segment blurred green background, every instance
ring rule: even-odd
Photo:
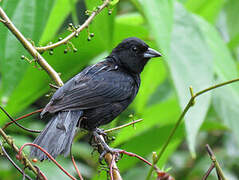
[[[125,38],[135,36],[142,39],[152,47],[160,51],[164,57],[150,61],[142,74],[142,82],[140,90],[133,104],[113,122],[103,128],[110,128],[141,118],[145,120],[135,125],[110,134],[117,138],[110,145],[141,155],[152,161],[152,151],[158,152],[162,147],[181,112],[190,98],[189,86],[193,87],[195,93],[217,83],[222,82],[238,77],[239,33],[239,0],[233,0],[125,0],[121,0],[115,5],[105,9],[93,20],[89,27],[89,32],[96,34],[91,40],[87,42],[88,34],[85,29],[79,36],[71,41],[78,50],[75,54],[72,49],[65,54],[66,45],[56,48],[52,56],[47,51],[43,55],[56,71],[61,73],[61,78],[65,81],[82,70],[86,66],[101,60],[110,53],[113,47]],[[239,179],[239,119],[239,87],[237,83],[214,90],[196,99],[196,103],[189,111],[159,163],[159,167],[166,169],[170,168],[169,173],[180,180],[196,180],[201,179],[209,167],[211,162],[205,150],[205,144],[210,144],[214,151],[228,179],[233,180]],[[11,33],[0,23],[0,103],[12,116],[17,117],[43,107],[48,101],[53,92],[48,84],[53,82],[45,72],[36,68],[34,63],[30,64],[26,61],[20,59],[22,54],[31,59],[31,57]],[[0,4],[18,29],[38,46],[57,41],[59,37],[64,37],[70,33],[67,29],[67,23],[82,24],[86,18],[85,9],[92,10],[103,2],[99,0],[20,0],[4,0]],[[97,153],[91,153],[92,149],[89,143],[89,136],[80,133],[73,146],[73,152],[81,172],[86,179],[107,179],[106,166],[99,165]],[[149,168],[147,165],[132,157],[123,156],[118,165],[124,180],[139,179],[145,179]],[[22,130],[13,124],[6,132],[14,138],[16,144],[20,146],[27,142],[32,142],[36,135]],[[0,180],[22,179],[21,176],[2,155],[0,161]],[[68,179],[52,162],[36,163],[49,179]],[[46,123],[39,119],[39,114],[21,121],[24,126],[34,129],[43,129]],[[61,156],[56,159],[70,172],[76,175],[69,157],[65,158]],[[3,126],[9,120],[1,111],[0,116],[0,125]],[[6,145],[7,150],[16,161],[14,152]],[[215,171],[208,179],[212,180],[217,179]],[[113,12],[109,16],[109,11]],[[24,149],[28,152],[29,148]]]

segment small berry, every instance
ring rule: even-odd
[[[50,50],[49,53],[51,55],[53,55],[53,50]]]
[[[59,36],[58,41],[61,41],[62,39],[62,37],[60,37]]]
[[[90,33],[90,37],[94,37],[94,33]]]
[[[78,51],[76,48],[73,48],[73,51],[74,53]]]
[[[90,41],[91,39],[91,37],[88,37],[87,40]]]
[[[32,162],[36,163],[38,161],[35,157],[33,160],[32,158]]]
[[[66,48],[64,51],[64,53],[65,55],[68,51]]]
[[[22,54],[21,59],[23,59],[24,61],[25,57],[24,54],[23,56]]]
[[[67,24],[70,26],[68,27],[73,27],[73,24],[71,23]]]

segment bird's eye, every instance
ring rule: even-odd
[[[138,49],[135,45],[134,47],[133,45],[132,50],[136,52]]]

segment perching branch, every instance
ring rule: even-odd
[[[36,50],[40,52],[43,52],[47,50],[53,49],[61,45],[65,44],[74,37],[78,35],[82,30],[88,27],[91,22],[92,22],[96,15],[100,13],[105,7],[107,7],[110,2],[110,0],[105,0],[101,6],[98,6],[96,10],[94,10],[88,18],[82,25],[69,35],[63,39],[53,44],[48,45],[43,47],[36,47]]]
[[[191,97],[188,103],[184,109],[176,123],[169,136],[162,148],[158,155],[157,159],[156,160],[156,164],[162,156],[168,146],[174,135],[176,131],[183,119],[185,115],[192,106],[194,105],[196,97],[197,97],[207,92],[220,87],[233,83],[239,81],[239,78],[237,78],[232,80],[231,80],[221,83],[215,85],[198,92],[194,94],[192,88],[193,87],[189,87],[190,92],[191,96]],[[147,176],[146,180],[150,180],[152,172],[153,172],[153,167],[151,167]]]
[[[57,72],[50,66],[47,62],[39,53],[35,48],[22,34],[15,26],[8,17],[2,8],[0,6],[0,16],[2,19],[1,23],[2,22],[15,36],[25,48],[32,56],[38,63],[49,75],[55,82],[58,86],[62,86],[63,84],[63,83]]]

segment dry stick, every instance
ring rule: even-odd
[[[169,136],[162,148],[162,150],[160,151],[156,160],[156,164],[162,156],[166,149],[173,137],[176,131],[183,119],[188,110],[194,105],[194,102],[196,97],[201,95],[207,92],[217,88],[220,87],[233,83],[239,81],[239,78],[237,78],[235,79],[221,83],[215,85],[198,92],[199,93],[193,94],[192,91],[192,87],[190,87],[191,98],[190,99],[176,123]],[[151,167],[147,176],[146,180],[150,180],[152,172],[153,172],[153,167]]]
[[[19,150],[18,154],[18,158],[21,159],[22,157],[22,151],[25,146],[33,146],[37,148],[46,154],[48,158],[56,164],[65,174],[73,180],[76,180],[76,178],[69,174],[56,160],[44,149],[38,145],[31,143],[25,143],[24,146],[23,144]]]
[[[57,85],[62,86],[63,84],[63,83],[57,72],[53,69],[39,53],[34,47],[22,34],[14,25],[8,17],[2,8],[0,6],[0,17],[1,17],[3,21],[1,21],[16,37],[22,44],[32,56],[38,63],[49,75],[57,84]]]
[[[53,49],[61,45],[65,44],[74,37],[80,33],[83,29],[87,28],[92,21],[95,17],[98,14],[106,7],[107,7],[110,2],[110,0],[105,0],[103,4],[102,5],[97,7],[97,10],[93,11],[92,13],[84,23],[77,29],[69,35],[60,41],[57,42],[53,44],[42,47],[36,47],[36,50],[40,51],[38,52],[43,52],[47,50]]]
[[[108,133],[113,131],[118,130],[123,128],[134,124],[142,121],[144,119],[137,119],[139,120],[135,120],[129,123],[116,127],[111,129],[105,130],[104,129],[104,133]]]
[[[5,140],[14,150],[14,151],[18,153],[19,151],[18,147],[13,143],[13,139],[5,134],[5,133],[0,127],[0,133],[1,135]],[[30,160],[23,154],[22,155],[22,160],[23,160],[22,162],[24,163],[25,167],[27,167],[34,172],[37,176],[39,175],[37,169],[32,165]]]
[[[214,168],[215,166],[213,162],[203,177],[202,180],[206,180],[208,176],[209,176],[211,172]]]
[[[221,178],[223,179],[221,180],[227,180],[218,162],[216,159],[216,157],[213,152],[209,145],[207,143],[206,148],[206,149],[210,157],[210,158],[214,164],[217,171],[218,176]]]
[[[6,123],[2,129],[4,130],[10,125],[13,123],[14,123],[19,120],[23,119],[34,114],[42,111],[44,109],[39,109],[37,110],[32,112],[24,115],[14,120],[14,119],[7,123]]]
[[[24,173],[22,169],[14,162],[8,154],[3,146],[1,141],[0,140],[0,144],[2,151],[2,152],[14,167],[23,175]],[[29,176],[25,174],[25,176],[28,180],[32,180]]]

